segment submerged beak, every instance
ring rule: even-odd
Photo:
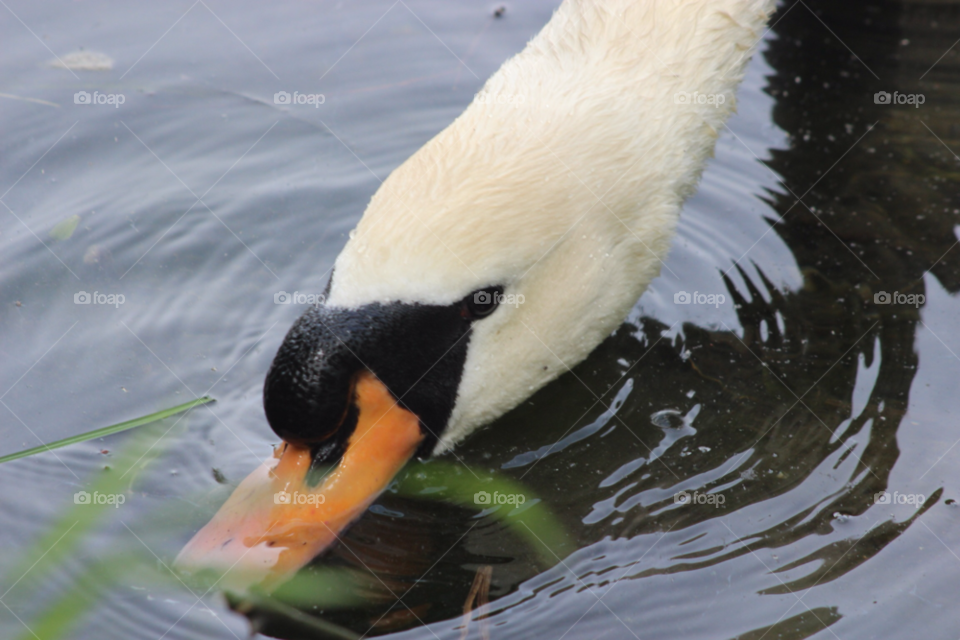
[[[359,412],[356,429],[350,437],[344,454],[336,468],[315,487],[308,486],[307,477],[312,461],[310,449],[284,442],[266,462],[244,479],[207,525],[198,532],[177,556],[176,565],[182,571],[193,574],[211,572],[219,588],[243,593],[254,586],[269,593],[336,541],[339,533],[362,514],[414,454],[423,439],[417,416],[399,406],[385,385],[370,372],[358,375],[354,395]]]

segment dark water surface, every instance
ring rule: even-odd
[[[479,566],[493,566],[487,629],[496,638],[958,638],[960,611],[955,602],[960,569],[960,423],[960,248],[955,247],[960,221],[960,53],[960,4],[948,3],[786,1],[748,70],[738,108],[695,197],[688,202],[666,267],[622,326],[586,361],[456,451],[468,468],[518,479],[550,507],[576,542],[572,554],[547,564],[506,526],[459,507],[386,494],[322,563],[375,575],[361,603],[322,615],[354,631],[422,638],[460,638],[463,607]],[[6,2],[0,9],[0,405],[0,455],[128,419],[210,393],[218,402],[161,425],[163,455],[131,478],[126,502],[37,584],[7,572],[110,461],[128,436],[115,436],[0,465],[0,638],[16,638],[109,550],[129,546],[169,560],[227,491],[264,458],[276,440],[262,415],[261,388],[267,365],[303,305],[273,303],[277,292],[320,293],[336,255],[382,178],[461,112],[488,76],[545,24],[558,2],[510,3],[503,19],[491,17],[496,4],[437,1],[229,3]],[[131,576],[96,599],[67,638],[245,638],[249,622],[209,594],[200,605],[187,589],[149,585]],[[46,63],[82,48],[112,57],[113,70],[71,72]],[[324,94],[322,106],[273,104],[278,91]],[[678,291],[726,295],[720,306],[673,304]],[[79,91],[124,95],[121,106],[74,104]],[[922,106],[876,104],[880,91],[925,95]],[[74,304],[78,293],[123,296],[123,304]],[[925,297],[922,305],[876,303],[881,292]],[[677,504],[680,490],[710,502]]]

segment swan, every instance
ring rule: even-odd
[[[263,403],[269,424],[283,441],[270,459],[249,475],[180,553],[176,565],[187,573],[215,570],[225,589],[275,588],[335,541],[339,533],[365,511],[409,459],[446,453],[477,428],[504,414],[586,357],[620,323],[659,271],[675,230],[684,198],[692,194],[723,125],[736,106],[735,90],[774,7],[773,0],[564,0],[544,29],[489,79],[464,113],[389,175],[378,189],[336,261],[323,303],[306,310],[286,335],[267,374]],[[316,465],[334,465],[333,471],[318,480]]]

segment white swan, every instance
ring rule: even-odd
[[[584,358],[618,325],[661,268],[684,199],[692,193],[724,122],[736,106],[735,91],[773,7],[772,0],[565,0],[547,25],[522,52],[501,66],[462,115],[391,174],[375,195],[336,262],[325,305],[309,310],[290,330],[267,377],[263,398],[269,423],[287,443],[243,484],[177,558],[182,569],[232,569],[224,584],[240,589],[256,583],[269,590],[319,553],[378,496],[397,470],[413,455],[445,452],[474,430],[506,412]],[[338,468],[314,488],[303,481],[311,461],[335,463]]]

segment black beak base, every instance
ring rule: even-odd
[[[455,403],[468,348],[471,318],[465,317],[460,303],[448,306],[391,303],[367,305],[356,309],[331,308],[323,305],[311,307],[296,322],[287,334],[268,372],[264,387],[264,405],[268,421],[278,436],[289,442],[314,448],[320,463],[337,462],[356,424],[356,409],[353,403],[353,385],[358,372],[369,370],[384,383],[402,407],[418,416],[425,438],[418,455],[429,454],[446,425]]]

